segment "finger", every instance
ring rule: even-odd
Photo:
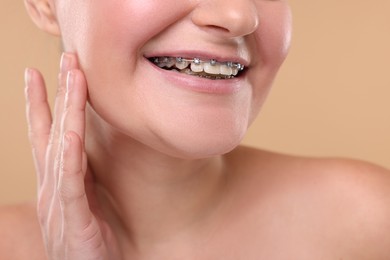
[[[58,175],[60,170],[61,152],[61,122],[63,116],[65,103],[67,75],[68,71],[78,67],[77,59],[75,55],[70,53],[63,53],[61,58],[60,71],[58,78],[58,84],[54,107],[54,117],[51,128],[49,141],[46,149],[45,168],[46,173],[42,181],[42,185],[38,197],[38,209],[42,217],[46,221],[48,226],[52,226],[51,230],[55,230],[61,217],[61,212],[56,192],[55,191],[58,181]]]
[[[78,64],[77,59],[74,54],[68,53],[63,53],[61,58],[60,71],[58,79],[58,85],[54,108],[54,119],[51,138],[51,143],[61,143],[60,137],[62,136],[60,132],[61,122],[64,110],[67,85],[67,78],[68,72],[74,69],[78,69]]]
[[[58,186],[58,190],[64,223],[64,228],[63,232],[73,233],[84,231],[93,222],[94,218],[90,210],[86,194],[84,179],[85,173],[83,170],[83,145],[79,136],[74,132],[70,131],[65,134],[64,139],[64,145],[62,159],[63,166],[60,175]]]
[[[40,186],[44,177],[45,165],[45,155],[50,135],[50,131],[52,122],[52,118],[49,104],[47,100],[47,93],[45,84],[41,73],[33,69],[26,69],[25,73],[26,89],[25,87],[26,107],[26,111],[28,126],[28,133],[31,146],[38,179],[38,186]]]
[[[54,117],[51,129],[49,142],[47,147],[46,162],[46,167],[45,171],[49,173],[45,175],[44,182],[45,189],[43,192],[47,194],[53,194],[53,191],[57,182],[57,177],[59,170],[59,164],[61,153],[60,142],[61,144],[61,121],[63,116],[66,93],[66,83],[67,75],[68,71],[78,67],[78,63],[75,55],[68,53],[63,53],[61,58],[60,71],[58,78],[58,84],[54,107]]]
[[[67,88],[67,92],[65,102],[65,108],[63,120],[62,130],[65,134],[65,132],[72,131],[76,133],[81,139],[82,143],[84,143],[85,129],[85,110],[87,99],[87,87],[86,82],[84,76],[82,72],[78,70],[73,70],[68,73]]]
[[[64,104],[65,107],[62,113],[62,120],[60,130],[59,129],[60,134],[72,131],[80,137],[84,138],[85,120],[86,89],[86,85],[82,72],[77,70],[73,70],[68,72],[66,92]],[[57,186],[59,182],[60,174],[63,161],[61,157],[63,148],[61,144],[57,144],[53,142],[51,147],[58,147],[54,162],[54,174],[47,178],[49,183],[46,189],[50,190]],[[60,214],[60,207],[59,209],[57,194],[53,194],[50,208],[54,215]],[[82,143],[84,142],[82,138]]]
[[[62,138],[61,129],[61,121],[63,116],[65,104],[67,77],[68,72],[73,69],[78,68],[78,63],[75,55],[68,53],[63,53],[61,58],[60,71],[58,78],[58,86],[55,100],[54,109],[54,119],[51,131],[49,151],[49,156],[50,158],[49,162],[59,162],[60,151],[58,146],[61,142],[61,136]],[[53,170],[53,169],[50,164],[49,169]]]
[[[80,171],[84,173],[86,170],[86,157],[83,149],[85,125],[85,108],[87,92],[86,85],[83,74],[78,70],[73,70],[68,72],[64,109],[62,116],[60,133],[74,133],[77,141],[80,140],[81,144],[81,166]],[[65,166],[66,161],[64,156],[64,152],[60,152],[62,158],[58,159],[57,167],[55,167],[56,179],[54,183],[56,187],[61,187],[62,172],[66,172]],[[55,193],[50,207],[54,215],[59,216],[55,219],[58,219],[62,213],[58,199],[62,202],[61,193]],[[61,144],[58,148],[63,151],[64,148]],[[84,180],[81,180],[83,185],[84,185]],[[73,165],[77,161],[73,161]],[[80,161],[76,163],[79,165]],[[83,186],[84,194],[85,190]],[[82,137],[81,140],[78,138]]]

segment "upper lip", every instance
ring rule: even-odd
[[[194,58],[198,58],[205,61],[214,59],[215,60],[219,62],[230,62],[239,63],[244,66],[247,67],[250,65],[250,61],[245,57],[244,57],[237,55],[233,55],[230,53],[225,52],[227,53],[220,52],[212,53],[205,51],[195,51],[193,50],[187,51],[183,50],[185,51],[157,51],[143,54],[145,58],[160,57],[175,57],[190,58],[190,59]]]

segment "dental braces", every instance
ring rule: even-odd
[[[218,62],[217,60],[213,59],[212,59],[208,61],[204,61],[198,58],[191,59],[187,59],[180,57],[173,58],[171,57],[157,57],[155,58],[154,59],[154,63],[157,64],[165,63],[169,63],[175,60],[177,63],[181,63],[186,62],[193,63],[196,65],[204,64],[205,63],[209,63],[213,66],[217,65],[217,64],[221,65],[225,65],[232,68],[236,68],[240,71],[244,71],[245,66],[239,63],[235,63],[230,61],[228,62]]]

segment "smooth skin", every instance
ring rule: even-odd
[[[321,259],[390,260],[390,174],[388,170],[366,163],[351,160],[306,158],[280,154],[239,146],[239,142],[262,106],[276,73],[287,54],[290,30],[289,8],[285,1],[248,0],[232,1],[213,0],[167,1],[110,1],[26,0],[27,9],[34,22],[43,30],[62,37],[66,51],[61,58],[58,88],[53,113],[48,105],[45,82],[38,70],[26,69],[26,97],[29,132],[38,180],[38,202],[1,208],[0,216],[0,254],[3,259],[69,259],[74,260],[97,259],[189,259],[301,260]],[[144,64],[144,55],[182,47],[194,49],[201,47],[224,55],[239,56],[250,63],[245,82],[241,83],[239,92],[226,96],[200,94],[174,87]]]

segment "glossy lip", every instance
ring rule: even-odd
[[[143,57],[143,61],[151,68],[161,75],[163,77],[169,81],[175,86],[186,89],[201,93],[218,94],[232,94],[237,92],[244,87],[245,77],[246,71],[241,72],[240,76],[232,79],[216,80],[207,79],[189,75],[169,70],[165,70],[155,65],[148,60],[148,57],[170,56],[175,57],[182,57],[177,54],[169,54],[165,53],[163,54],[154,54],[150,56]],[[230,61],[239,62],[240,59],[227,60],[225,59],[219,59],[214,56],[212,57],[221,62]],[[204,56],[204,55],[199,58],[202,59],[213,59],[209,56]],[[183,58],[187,56],[183,54]],[[247,62],[243,64],[248,64]]]

